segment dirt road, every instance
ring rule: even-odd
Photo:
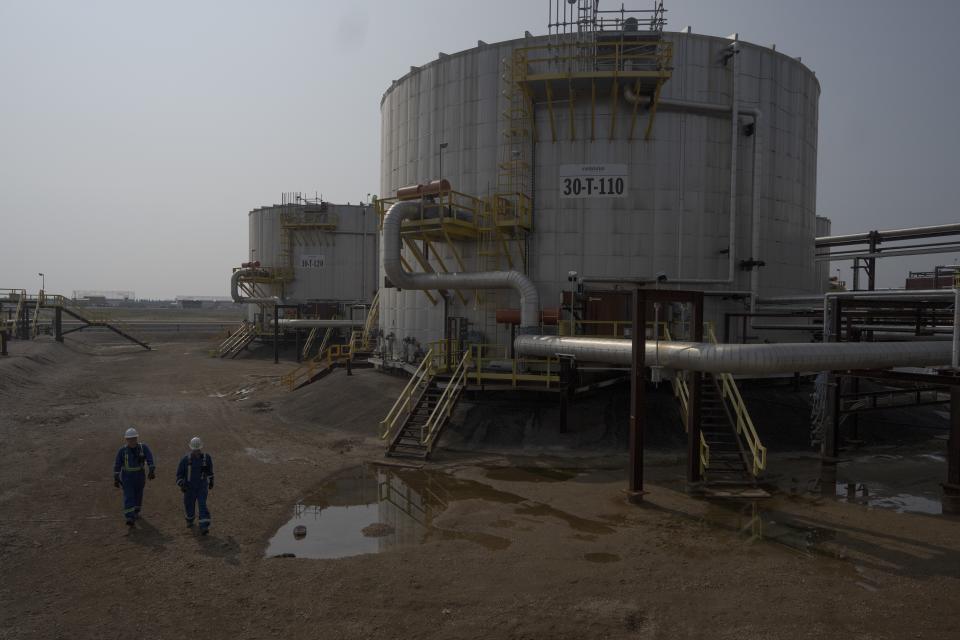
[[[667,486],[653,486],[642,508],[623,501],[619,453],[568,462],[603,471],[540,480],[496,469],[525,464],[496,453],[443,453],[433,467],[455,481],[450,498],[421,541],[374,553],[327,560],[264,557],[268,541],[291,515],[295,503],[338,473],[383,455],[375,429],[405,381],[365,369],[348,378],[343,371],[292,394],[277,386],[275,376],[289,367],[256,360],[221,361],[207,357],[208,344],[165,342],[151,352],[105,343],[13,342],[0,366],[0,638],[233,638],[738,638],[960,638],[960,524],[955,520],[869,509],[828,500],[781,497],[767,504],[766,527],[787,527],[780,540],[760,540],[750,514],[695,500]],[[144,520],[131,532],[122,524],[120,492],[112,486],[111,467],[125,427],[135,424],[158,458],[158,479],[147,486]],[[201,434],[216,463],[218,482],[210,497],[214,528],[206,539],[185,528],[173,471],[191,436]]]

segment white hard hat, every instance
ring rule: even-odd
[[[138,433],[136,429],[132,427],[126,430],[124,437],[128,439],[131,438],[138,438]]]
[[[199,450],[203,448],[203,444],[200,437],[193,437],[190,441],[189,446],[191,450]]]

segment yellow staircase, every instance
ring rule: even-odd
[[[716,374],[705,374],[701,385],[700,452],[700,472],[708,483],[729,483],[752,482],[765,470],[767,462],[767,450],[761,441],[733,376],[728,373]],[[676,371],[672,379],[673,392],[679,403],[684,427],[687,430],[690,395],[690,390],[684,372]],[[712,325],[707,323],[704,331],[711,343],[718,344]],[[672,339],[668,330],[663,327],[667,341]]]
[[[387,442],[386,451],[387,456],[425,459],[430,456],[439,437],[449,421],[454,409],[469,381],[469,372],[472,366],[471,351],[466,349],[449,375],[440,374],[436,365],[437,360],[433,348],[427,354],[387,415],[380,423],[380,437]]]
[[[236,330],[220,343],[213,355],[222,358],[227,357],[234,358],[246,348],[258,335],[255,323],[244,320],[240,324]]]
[[[351,357],[351,346],[347,344],[333,344],[321,351],[318,355],[281,377],[281,383],[291,391],[298,389],[320,379],[337,367],[345,364]]]

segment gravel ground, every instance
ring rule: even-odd
[[[545,456],[518,461],[523,452],[442,451],[429,467],[479,491],[463,493],[436,516],[424,541],[376,553],[329,560],[264,557],[268,540],[290,516],[294,503],[333,475],[383,456],[376,426],[406,381],[365,369],[348,378],[343,370],[292,394],[277,385],[276,376],[291,366],[252,358],[226,361],[208,358],[209,342],[161,342],[154,351],[77,337],[63,345],[43,340],[11,343],[11,355],[0,364],[0,638],[174,638],[192,634],[206,638],[679,638],[960,638],[960,522],[950,518],[905,514],[801,496],[778,497],[764,503],[768,540],[759,539],[749,515],[686,496],[667,483],[651,485],[643,506],[628,505],[621,492],[623,455],[613,450],[568,462],[606,471],[538,480],[489,468],[545,464]],[[134,423],[158,458],[158,479],[147,486],[144,520],[131,532],[122,524],[120,492],[112,487],[111,466],[125,428]],[[210,494],[213,529],[205,539],[183,526],[174,466],[192,435],[201,434],[216,463],[217,485]]]

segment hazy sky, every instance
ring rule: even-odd
[[[343,2],[276,0],[269,2],[185,2],[0,0],[0,286],[38,288],[43,270],[49,291],[69,294],[75,289],[133,289],[139,297],[227,294],[230,268],[246,258],[248,210],[280,200],[281,191],[319,191],[327,200],[355,202],[378,190],[380,98],[393,79],[438,56],[474,46],[479,38],[489,42],[545,32],[548,2],[541,0]],[[741,39],[801,57],[821,81],[818,209],[833,219],[834,233],[959,221],[960,183],[957,64],[960,60],[960,2],[884,0],[667,0],[669,31],[692,25],[694,32],[721,35],[739,31]],[[881,260],[881,286],[901,285],[906,269],[954,263],[957,255]],[[637,0],[631,5],[645,7],[653,0]]]

